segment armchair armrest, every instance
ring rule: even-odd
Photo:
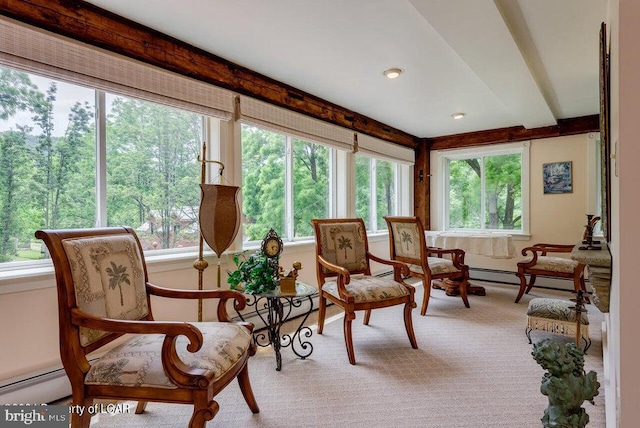
[[[344,284],[348,284],[350,281],[350,275],[349,271],[345,268],[332,263],[322,256],[318,254],[317,259],[320,264],[328,270],[333,272],[340,276],[344,277]]]
[[[106,319],[89,315],[77,309],[71,309],[71,320],[73,324],[84,327],[109,332],[139,334],[164,334],[165,336],[162,346],[161,357],[164,370],[171,381],[180,386],[187,387],[201,387],[209,383],[211,374],[207,370],[188,366],[178,356],[176,346],[178,336],[182,335],[186,336],[189,342],[186,348],[188,352],[195,353],[202,347],[204,339],[200,330],[194,325],[184,322]]]
[[[385,259],[376,256],[368,252],[367,256],[372,260],[379,263],[392,266],[394,271],[394,279],[399,282],[402,282],[402,276],[406,277],[410,275],[410,271],[408,265],[405,263],[400,261]]]
[[[190,343],[187,348],[191,352],[195,352],[199,350],[203,342],[202,334],[198,328],[186,322],[170,321],[125,320],[101,318],[90,315],[78,309],[71,309],[71,320],[72,324],[87,328],[108,332],[118,333],[143,334],[165,334],[169,336],[176,336],[183,335],[187,337]]]
[[[538,243],[528,248],[535,248],[539,251],[545,253],[541,255],[545,255],[549,252],[558,253],[570,253],[573,249],[575,245],[567,244],[554,244],[542,243]]]
[[[151,283],[147,282],[146,287],[149,294],[169,298],[192,299],[210,299],[215,298],[219,299],[217,310],[217,316],[218,320],[228,322],[230,319],[227,311],[226,304],[228,300],[233,300],[234,309],[239,311],[245,308],[246,304],[246,300],[244,295],[238,291],[222,289],[210,290],[184,290],[161,287]]]
[[[538,243],[532,246],[528,247],[522,249],[521,254],[526,257],[530,252],[532,256],[532,260],[528,262],[519,262],[526,268],[535,265],[539,256],[545,256],[549,253],[571,253],[575,245],[557,244]]]
[[[522,266],[529,267],[535,265],[539,256],[547,256],[547,253],[570,253],[574,247],[574,245],[556,244],[537,243],[532,246],[528,247],[522,249],[521,254],[526,257],[530,252],[532,256],[532,261],[527,263],[523,262],[519,263],[524,265]]]
[[[345,285],[350,283],[350,275],[349,271],[345,268],[332,263],[322,256],[317,254],[317,260],[320,265],[328,270],[337,274],[337,287],[338,293],[341,299],[348,301],[352,301],[354,300],[353,296],[346,291]]]
[[[453,263],[456,268],[461,269],[464,265],[465,251],[457,248],[453,249],[445,249],[437,247],[427,247],[426,251],[428,256],[434,254],[442,259],[443,255],[450,255]]]

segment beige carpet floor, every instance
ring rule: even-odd
[[[373,311],[369,327],[362,325],[362,313],[354,322],[354,342],[357,365],[350,366],[344,346],[341,315],[333,316],[321,336],[314,331],[309,339],[314,348],[310,357],[304,360],[297,358],[288,347],[282,350],[283,370],[276,371],[272,348],[261,348],[249,362],[253,389],[262,412],[254,415],[249,411],[235,382],[231,384],[217,397],[221,410],[208,427],[242,428],[261,427],[343,427],[512,428],[540,427],[547,400],[539,391],[543,370],[531,357],[532,348],[525,335],[527,301],[534,297],[554,297],[570,299],[571,293],[535,289],[518,304],[513,303],[517,289],[512,285],[474,282],[487,288],[487,296],[470,296],[471,309],[464,308],[460,297],[447,297],[442,290],[433,290],[427,317],[419,316],[419,308],[414,311],[414,326],[420,350],[412,350],[404,329],[401,307]],[[92,428],[127,427],[139,428],[186,427],[192,410],[190,406],[149,403],[144,414],[99,414],[92,419]],[[593,343],[586,357],[585,369],[597,371],[598,379],[603,384],[601,333],[602,314],[593,305],[588,305]],[[604,390],[602,385],[593,405],[587,402],[583,405],[590,416],[589,428],[605,427]],[[544,333],[532,332],[534,342],[548,336]],[[423,289],[417,286],[417,301],[421,301]],[[553,336],[564,342],[572,339]]]

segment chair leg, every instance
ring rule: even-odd
[[[206,395],[201,395],[205,400],[196,397],[194,401],[194,410],[188,426],[190,428],[206,428],[206,422],[212,420],[219,411],[219,404],[213,400],[207,401]],[[201,392],[206,393],[206,390]]]
[[[418,349],[417,341],[415,335],[413,327],[412,318],[412,310],[416,306],[414,302],[407,302],[404,307],[404,321],[406,330],[411,344],[413,349]]]
[[[521,270],[519,270],[516,275],[517,275],[520,281],[520,286],[517,297],[516,296],[515,303],[518,303],[524,294],[527,287],[527,283],[524,274]]]
[[[530,281],[525,292],[527,294],[529,294],[535,283],[537,276],[538,275],[532,274],[530,276]]]
[[[369,325],[370,318],[371,314],[371,309],[367,309],[366,311],[365,309],[365,313],[363,321],[363,325]]]
[[[237,377],[241,392],[248,406],[253,413],[259,413],[259,408],[252,390],[248,370],[248,364],[245,364],[244,368],[240,372]]]
[[[138,401],[135,412],[135,414],[142,414],[145,410],[147,403],[146,401]]]
[[[423,300],[421,310],[421,314],[423,317],[426,313],[428,306],[430,298],[431,282],[430,278],[425,277],[422,279],[423,287]]]
[[[93,403],[93,399],[85,399],[83,394],[73,394],[73,391],[71,395],[77,395],[78,397],[72,397],[72,402],[73,406],[80,405],[84,410],[81,415],[80,412],[73,412],[71,416],[71,426],[74,428],[89,428],[92,415],[88,410]]]
[[[467,295],[468,287],[468,279],[469,278],[465,277],[460,284],[459,289],[460,295],[466,308],[470,308],[470,306]]]
[[[322,297],[322,291],[319,297],[318,318],[317,332],[318,334],[322,334],[324,325],[326,310],[326,298]]]
[[[349,361],[352,366],[356,364],[354,351],[353,347],[352,332],[352,320],[355,319],[355,313],[351,312],[345,312],[343,324],[345,343]]]

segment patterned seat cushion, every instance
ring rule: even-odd
[[[435,275],[454,272],[461,272],[455,266],[451,260],[445,258],[433,257],[428,257],[428,263],[431,274]],[[424,274],[424,270],[421,265],[413,264],[408,264],[410,270],[417,273]]]
[[[543,256],[539,256],[535,265],[528,268],[533,269],[549,271],[556,272],[568,273],[572,273],[579,263],[577,261],[569,259],[557,257]],[[525,258],[525,262],[529,262],[533,259],[530,257],[526,259]]]
[[[563,321],[576,322],[576,312],[569,308],[576,305],[572,302],[558,299],[548,298],[534,298],[529,303],[527,312],[527,316]],[[589,325],[589,321],[586,312],[581,313],[581,324]]]
[[[456,268],[451,260],[443,258],[435,257],[428,257],[428,262],[430,270],[431,270],[432,274],[438,274],[455,272],[459,272],[459,269]]]
[[[374,276],[365,276],[363,277],[351,278],[350,283],[345,286],[346,290],[353,296],[356,303],[379,301],[408,295],[410,293],[404,285],[392,279],[382,278]],[[339,296],[337,289],[337,282],[334,280],[323,283],[322,290],[338,298]]]
[[[172,389],[177,387],[169,380],[163,369],[161,358],[161,348],[165,336],[161,334],[137,335],[105,354],[100,360],[93,364],[85,379],[85,383],[95,385],[103,384],[127,386],[151,386]],[[213,371],[215,378],[222,376],[247,352],[252,340],[250,332],[245,328],[236,324],[217,322],[191,323],[202,331],[204,340],[202,348],[197,353],[191,353],[185,349],[189,340],[184,336],[180,336],[177,341],[177,352],[183,362],[189,366]]]

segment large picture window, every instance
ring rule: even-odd
[[[146,249],[167,249],[194,246],[198,243],[197,213],[199,201],[199,165],[197,158],[203,137],[201,115],[152,103],[114,95],[6,68],[0,68],[0,159],[0,216],[3,226],[0,230],[0,263],[34,260],[45,256],[40,242],[32,237],[37,228],[69,228],[120,225],[127,225],[136,229]],[[97,132],[96,117],[99,124],[104,124],[106,132]]]
[[[383,216],[395,215],[399,212],[397,195],[398,171],[398,164],[393,162],[362,155],[356,155],[356,215],[364,220],[367,230],[375,232],[388,230]]]
[[[507,231],[517,233],[528,233],[528,208],[527,204],[528,180],[528,144],[517,144],[506,146],[471,150],[447,151],[438,154],[439,179],[442,184],[440,195],[437,199],[443,203],[435,205],[441,207],[444,230],[466,230]]]
[[[146,249],[164,249],[192,247],[198,245],[199,237],[198,215],[200,200],[200,164],[197,160],[201,147],[203,135],[201,115],[148,102],[106,94],[106,156],[107,174],[106,178],[107,216],[107,226],[130,225],[134,226]]]
[[[330,180],[332,167],[330,162],[332,149],[323,145],[303,140],[254,126],[242,125],[242,186],[244,222],[244,240],[249,242],[258,241],[272,228],[283,238],[290,240],[312,237],[313,232],[310,220],[314,218],[324,218],[330,216],[331,208]]]

